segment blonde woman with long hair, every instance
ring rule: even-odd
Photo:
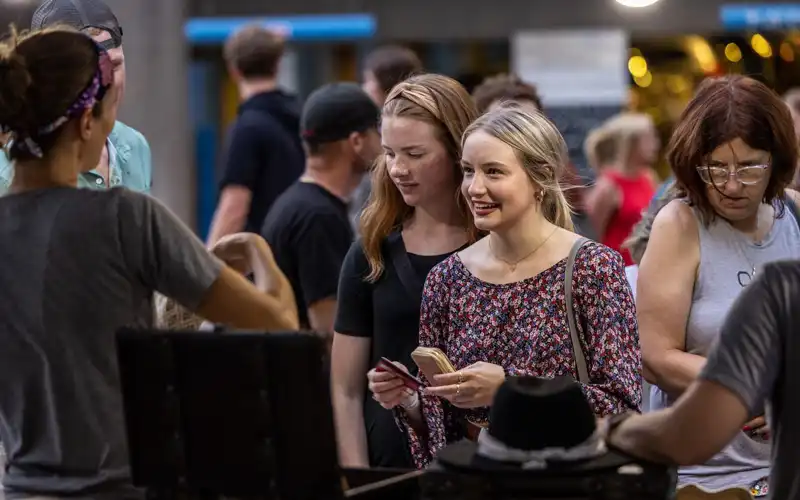
[[[425,467],[442,447],[472,434],[470,424],[485,425],[495,393],[508,374],[547,377],[579,375],[574,353],[579,349],[585,356],[589,383],[582,386],[598,417],[639,409],[641,394],[639,375],[641,366],[634,306],[621,257],[603,245],[587,241],[576,254],[571,285],[579,345],[573,348],[566,310],[565,281],[567,257],[581,238],[573,232],[570,209],[558,182],[567,162],[567,146],[555,126],[542,115],[503,107],[481,117],[469,127],[462,138],[462,193],[474,216],[476,227],[489,235],[434,267],[428,276],[423,294],[420,325],[420,345],[442,349],[457,372],[435,376],[427,390],[409,395],[390,387],[388,382],[370,384],[375,397],[383,406],[395,408],[407,432],[416,467]]]
[[[635,113],[624,113],[608,120],[601,128],[599,135],[614,138],[616,144],[615,157],[598,171],[598,179],[587,198],[587,212],[595,227],[600,242],[621,253],[627,266],[634,264],[629,251],[622,246],[653,197],[657,186],[657,179],[652,169],[657,156],[660,145],[652,119],[647,115]]]
[[[373,378],[382,376],[371,370],[383,356],[412,366],[410,354],[417,346],[420,304],[424,280],[430,269],[457,250],[476,240],[477,234],[470,212],[459,193],[462,174],[458,162],[461,156],[460,137],[478,114],[470,96],[458,82],[445,76],[428,74],[414,77],[395,86],[386,98],[382,113],[382,153],[373,169],[371,196],[361,217],[360,238],[350,249],[341,271],[332,358],[332,386],[341,464],[350,467],[410,467],[412,463],[405,437],[395,423],[392,413],[380,407],[366,390],[368,370]]]

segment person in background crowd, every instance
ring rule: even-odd
[[[800,500],[800,446],[800,392],[798,385],[800,378],[800,344],[795,333],[800,329],[800,264],[794,260],[766,264],[752,283],[744,289],[730,309],[719,334],[719,339],[698,376],[672,407],[642,416],[622,416],[610,421],[607,439],[612,446],[632,455],[648,460],[683,465],[699,464],[707,461],[739,435],[746,422],[762,411],[766,399],[769,424],[773,436],[769,492],[751,491],[755,496],[777,500]]]
[[[210,248],[222,236],[243,231],[259,233],[265,218],[276,199],[299,178],[303,171],[305,161],[302,143],[298,135],[301,106],[298,99],[280,89],[277,84],[277,73],[284,50],[284,41],[281,35],[255,24],[244,27],[229,38],[224,46],[224,56],[231,78],[236,82],[241,100],[237,118],[228,132],[224,149],[219,200],[206,241]]]
[[[590,166],[598,176],[608,168],[612,168],[617,157],[619,144],[617,137],[607,128],[599,127],[592,130],[587,136],[584,142],[584,154]]]
[[[399,386],[398,376],[370,373],[370,388],[377,400],[387,408],[396,408],[409,440],[416,467],[425,468],[441,448],[468,435],[467,422],[485,426],[494,395],[506,376],[529,375],[544,377],[567,375],[578,377],[566,311],[564,283],[567,257],[579,237],[573,233],[569,207],[557,180],[568,159],[567,145],[555,126],[541,114],[501,108],[481,116],[464,132],[461,163],[464,174],[462,193],[472,210],[476,227],[490,234],[432,269],[426,280],[421,308],[420,345],[442,349],[457,371],[435,377],[421,395]],[[619,255],[598,243],[588,242],[577,253],[574,270],[574,310],[582,345],[573,346],[585,353],[590,383],[582,386],[597,416],[611,415],[639,409],[641,400],[640,372],[641,366],[634,304]]]
[[[9,455],[3,484],[8,497],[145,498],[131,484],[115,344],[115,332],[126,326],[149,327],[153,322],[153,295],[156,290],[210,320],[249,329],[297,329],[297,317],[290,286],[271,259],[269,293],[263,293],[208,252],[196,236],[163,205],[150,196],[122,188],[99,190],[76,189],[79,175],[96,167],[115,122],[119,89],[115,81],[112,57],[89,37],[68,29],[50,29],[20,37],[14,33],[0,48],[0,128],[15,137],[8,150],[15,171],[8,195],[0,197],[0,291],[0,437]]]
[[[789,108],[792,118],[796,137],[800,144],[800,88],[791,88],[784,96],[784,101]],[[796,172],[792,187],[796,189],[800,188],[800,172]]]
[[[670,202],[673,198],[670,194],[658,200],[656,204],[642,214],[640,221],[635,225],[633,230],[622,246],[625,249],[630,253],[633,264],[625,267],[625,271],[635,300],[638,277],[638,270],[650,239],[653,223],[657,215],[666,204]]]
[[[637,305],[646,379],[652,384],[651,409],[670,407],[698,377],[734,301],[768,262],[800,258],[800,228],[791,207],[796,194],[786,190],[793,178],[797,159],[797,143],[789,111],[772,90],[751,78],[734,75],[704,81],[678,121],[666,155],[676,179],[675,196],[658,214],[638,273]],[[756,495],[764,495],[768,487],[766,479],[769,473],[769,433],[761,407],[758,411],[721,453],[702,466],[680,468],[680,486],[692,484],[714,491],[735,486],[751,488]],[[740,363],[759,363],[758,346],[753,344],[753,359],[744,351]],[[729,419],[723,406],[707,408],[718,419]]]
[[[287,276],[295,292],[301,327],[332,335],[337,303],[337,290],[342,263],[354,239],[347,211],[347,202],[363,176],[380,152],[380,140],[377,128],[381,111],[355,83],[334,83],[323,86],[311,94],[305,104],[301,120],[301,133],[307,152],[305,174],[276,200],[264,223],[261,234],[271,246],[279,266]]]
[[[383,106],[386,97],[394,86],[414,75],[422,73],[423,67],[419,57],[410,49],[396,45],[387,45],[376,49],[369,53],[364,62],[363,81],[362,87],[379,108]],[[350,207],[350,214],[354,229],[358,230],[361,213],[369,198],[371,187],[370,176],[365,176],[361,183],[355,192]]]
[[[382,107],[387,96],[394,86],[410,77],[423,71],[422,63],[416,53],[405,47],[394,45],[387,45],[376,49],[369,53],[364,62],[363,79],[363,88],[377,106]]]
[[[383,357],[399,360],[407,366],[412,366],[410,354],[418,345],[420,304],[423,284],[431,268],[478,237],[471,214],[459,192],[462,175],[457,162],[461,155],[460,140],[465,129],[478,115],[468,92],[454,79],[434,74],[412,77],[394,87],[387,98],[382,115],[382,139],[384,151],[372,172],[373,194],[362,216],[359,241],[352,245],[342,267],[332,360],[333,397],[341,464],[350,467],[392,467],[409,468],[413,466],[404,434],[398,428],[391,412],[381,408],[366,389],[366,374]]]
[[[537,112],[544,113],[541,98],[535,86],[522,80],[517,76],[512,74],[500,74],[487,78],[473,90],[473,97],[480,113],[482,114],[497,108],[505,103],[516,103],[529,112]],[[591,237],[591,231],[583,221],[585,217],[584,208],[584,194],[585,186],[572,163],[568,163],[561,180],[567,200],[573,212],[573,220],[580,234]]]
[[[528,112],[542,112],[543,108],[541,99],[535,86],[525,82],[515,75],[501,74],[487,78],[473,90],[473,97],[480,113],[484,113],[496,109],[505,103],[510,101],[515,102]]]
[[[115,83],[119,89],[119,96],[113,105],[118,108],[124,94],[126,78],[122,28],[112,10],[101,0],[47,0],[41,4],[33,14],[31,25],[31,30],[40,30],[50,26],[69,26],[90,36],[107,50],[113,64]],[[92,170],[80,173],[77,186],[94,189],[105,189],[116,186],[124,186],[133,190],[149,193],[152,186],[152,162],[149,144],[141,133],[117,120],[103,150],[99,162]],[[12,181],[13,168],[5,155],[0,155],[0,193],[6,192]]]
[[[625,113],[612,118],[602,125],[603,133],[614,137],[616,141],[616,156],[613,163],[606,166],[599,172],[598,180],[587,196],[587,212],[602,243],[621,253],[627,266],[634,264],[629,253],[622,245],[650,203],[656,188],[656,177],[651,167],[658,156],[659,144],[652,121],[647,115],[641,114]]]

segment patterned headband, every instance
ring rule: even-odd
[[[24,134],[0,123],[0,133],[11,133],[14,141],[35,157],[40,158],[44,155],[41,148],[31,135],[39,138],[44,137],[54,132],[71,119],[81,114],[84,110],[93,108],[95,104],[101,101],[113,83],[113,65],[107,51],[95,43],[98,54],[98,66],[91,80],[87,86],[61,116],[48,124],[38,128],[33,134]]]

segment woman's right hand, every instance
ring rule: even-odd
[[[405,386],[403,380],[398,376],[388,371],[380,371],[374,368],[367,373],[368,383],[368,388],[373,393],[373,398],[383,407],[387,409],[391,409],[399,405],[406,405],[413,400],[416,394],[412,390]],[[399,368],[408,373],[408,369],[402,364],[398,362],[392,362]]]

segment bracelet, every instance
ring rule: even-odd
[[[409,396],[412,398],[411,401],[402,402],[400,405],[405,411],[416,409],[420,404],[420,398],[418,392],[414,392],[412,396]]]

